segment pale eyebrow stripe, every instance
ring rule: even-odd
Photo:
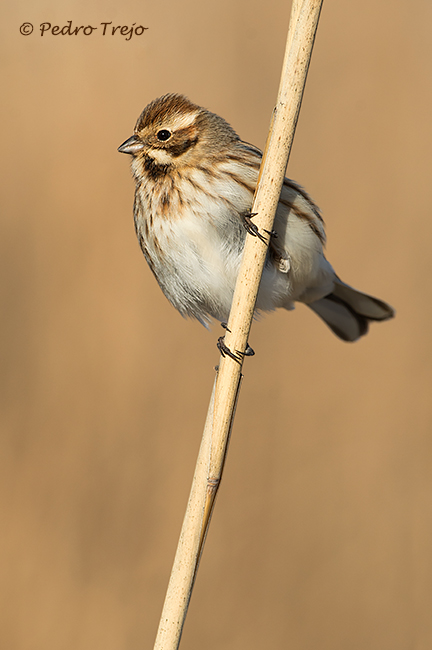
[[[171,129],[176,130],[186,128],[192,124],[195,120],[197,113],[196,112],[192,113],[188,113],[184,115],[180,115],[175,117],[170,123]]]

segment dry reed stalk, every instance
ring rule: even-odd
[[[240,353],[238,362],[227,356],[221,358],[208,412],[191,491],[156,639],[154,650],[174,650],[178,648],[186,614],[216,495],[220,482],[240,384],[243,355],[246,349],[260,280],[264,266],[268,245],[257,237],[247,236],[246,242],[231,309],[225,343],[229,349]],[[254,221],[260,232],[271,231],[292,143],[299,113],[315,36],[323,0],[293,0],[290,23],[279,91],[260,171],[260,175],[251,213],[256,213]]]

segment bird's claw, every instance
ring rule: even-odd
[[[248,356],[254,356],[255,354],[254,350],[253,350],[249,344],[247,344],[246,350],[243,352],[236,350],[237,354],[243,356],[243,357]]]
[[[256,213],[249,212],[242,214],[243,224],[247,232],[253,236],[258,237],[263,243],[267,244],[267,240],[259,231],[257,224],[253,223],[252,218],[258,214]],[[264,231],[267,232],[269,231]]]
[[[254,351],[248,343],[244,352],[238,350],[237,349],[235,353],[231,351],[225,343],[223,335],[218,339],[217,346],[220,352],[223,357],[227,356],[231,358],[238,363],[241,363],[241,357],[252,356],[256,355]]]
[[[217,346],[223,358],[227,356],[231,358],[235,361],[240,364],[241,360],[238,356],[229,349],[225,343],[224,338],[223,336],[222,336],[218,338]]]

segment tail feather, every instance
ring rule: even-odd
[[[370,320],[374,320],[378,321],[390,319],[395,315],[394,309],[389,305],[383,301],[354,289],[348,285],[344,283],[338,278],[336,278],[333,294],[349,305],[356,313],[366,317]]]
[[[308,305],[332,330],[342,340],[353,342],[367,333],[370,321],[380,321],[394,317],[394,310],[390,305],[378,299],[358,291],[345,284],[337,278],[332,293]]]

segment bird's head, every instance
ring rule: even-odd
[[[164,175],[175,169],[179,170],[188,166],[199,166],[203,161],[220,154],[240,138],[224,119],[192,103],[184,96],[177,94],[168,94],[151,102],[142,112],[135,127],[133,135],[118,148],[119,152],[131,154],[134,158],[132,167],[136,178],[148,173],[155,178]]]

